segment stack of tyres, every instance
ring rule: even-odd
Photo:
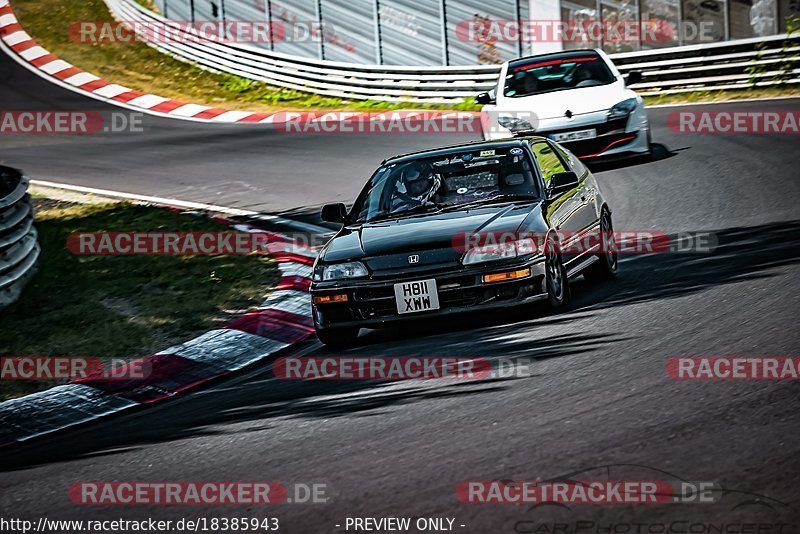
[[[35,273],[40,250],[34,225],[34,214],[32,201],[28,191],[29,179],[20,171],[12,168],[0,166],[0,310],[19,299],[25,285]]]

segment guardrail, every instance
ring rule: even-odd
[[[35,271],[40,251],[33,223],[34,217],[32,201],[30,196],[27,192],[29,181],[21,172],[8,167],[0,166],[0,310],[18,299],[23,287]]]
[[[205,38],[183,27],[176,26],[176,31],[192,38],[168,42],[148,43],[161,51],[209,70],[229,73],[264,82],[275,86],[342,98],[416,102],[452,102],[491,90],[496,84],[500,68],[496,65],[480,65],[468,67],[368,65],[327,61],[288,55],[241,44],[225,43]],[[631,86],[643,95],[660,95],[701,90],[718,90],[765,86],[800,82],[800,34],[785,35],[617,54],[611,56],[622,72],[637,70],[643,73],[642,82]],[[119,21],[141,21],[154,24],[169,24],[169,20],[143,7],[132,0],[104,0]]]
[[[211,70],[229,73],[264,82],[275,86],[342,98],[416,102],[423,101],[432,102],[468,98],[489,89],[496,84],[499,68],[495,65],[460,67],[442,67],[436,66],[416,67],[367,65],[318,60],[279,53],[241,44],[224,43],[202,38],[195,33],[179,28],[180,33],[196,38],[199,42],[159,42],[150,44],[161,51]],[[112,13],[119,21],[142,21],[146,23],[169,24],[169,20],[144,8],[131,0],[105,0]]]
[[[630,86],[642,95],[662,95],[704,90],[724,90],[800,83],[800,33],[796,33],[732,41],[611,55],[612,59],[622,74],[634,70],[643,73],[643,82]]]

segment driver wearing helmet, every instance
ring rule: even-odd
[[[423,204],[429,203],[441,184],[439,179],[432,172],[430,166],[422,162],[415,162],[410,164],[403,170],[400,178],[395,186],[396,188],[391,203],[391,213],[407,210]]]

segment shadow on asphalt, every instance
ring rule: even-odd
[[[618,169],[643,165],[671,158],[678,155],[680,151],[687,150],[691,147],[685,147],[673,150],[663,144],[657,143],[652,143],[652,154],[648,156],[643,156],[629,157],[611,160],[601,160],[590,162],[585,162],[593,173],[600,172],[604,172]]]
[[[590,318],[604,309],[695,294],[720,285],[746,282],[781,275],[774,270],[800,262],[800,220],[752,227],[734,227],[715,232],[719,246],[710,254],[669,253],[627,257],[618,279],[595,287],[579,280],[573,287],[573,299],[567,310],[551,316],[543,306],[520,307],[502,314],[471,314],[454,319],[420,324],[410,338],[407,327],[372,331],[363,336],[364,345],[349,354],[394,356],[423,355],[453,355],[511,359],[522,358],[537,360],[575,356],[605,348],[626,339],[618,333],[593,333],[579,332],[537,337],[537,330],[549,325],[568,325],[576,320]],[[514,379],[453,382],[435,387],[409,383],[394,388],[379,382],[294,382],[274,380],[270,366],[265,364],[250,372],[241,383],[231,380],[160,406],[86,427],[16,450],[5,451],[0,462],[3,470],[21,469],[32,465],[114,453],[146,445],[207,435],[229,435],[269,430],[271,418],[328,418],[344,416],[376,416],[422,400],[486,394],[510,387],[514,380],[538,380],[538,376]],[[311,341],[304,345],[315,355],[332,354]],[[247,428],[230,428],[231,423],[254,423]]]
[[[711,232],[717,237],[717,245],[711,253],[669,253],[621,256],[620,277],[600,285],[589,284],[581,278],[571,282],[572,301],[564,311],[536,322],[535,327],[572,321],[578,318],[574,315],[562,319],[558,315],[579,311],[590,315],[604,308],[679,297],[699,292],[711,287],[776,276],[765,271],[800,262],[800,220],[752,227],[737,227]],[[485,316],[469,315],[447,324],[436,323],[421,324],[415,331],[415,336],[434,336],[443,332],[485,327],[498,321],[515,323],[531,318],[530,311],[524,307],[498,317],[493,317],[488,324]],[[396,328],[370,332],[364,337],[365,341],[388,343],[408,340],[408,329]],[[537,306],[543,317],[547,312],[544,306]]]

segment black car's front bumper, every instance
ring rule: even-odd
[[[318,329],[362,327],[378,327],[402,321],[421,320],[458,313],[499,308],[522,304],[547,298],[544,282],[545,276],[544,258],[537,257],[525,262],[496,262],[474,266],[433,270],[415,271],[392,277],[330,282],[314,282],[311,287],[312,297],[346,293],[348,297],[348,302],[313,305],[314,322]],[[436,278],[440,309],[404,314],[398,312],[394,291],[394,284]],[[530,267],[532,273],[528,277],[505,282],[483,283],[483,275]]]

